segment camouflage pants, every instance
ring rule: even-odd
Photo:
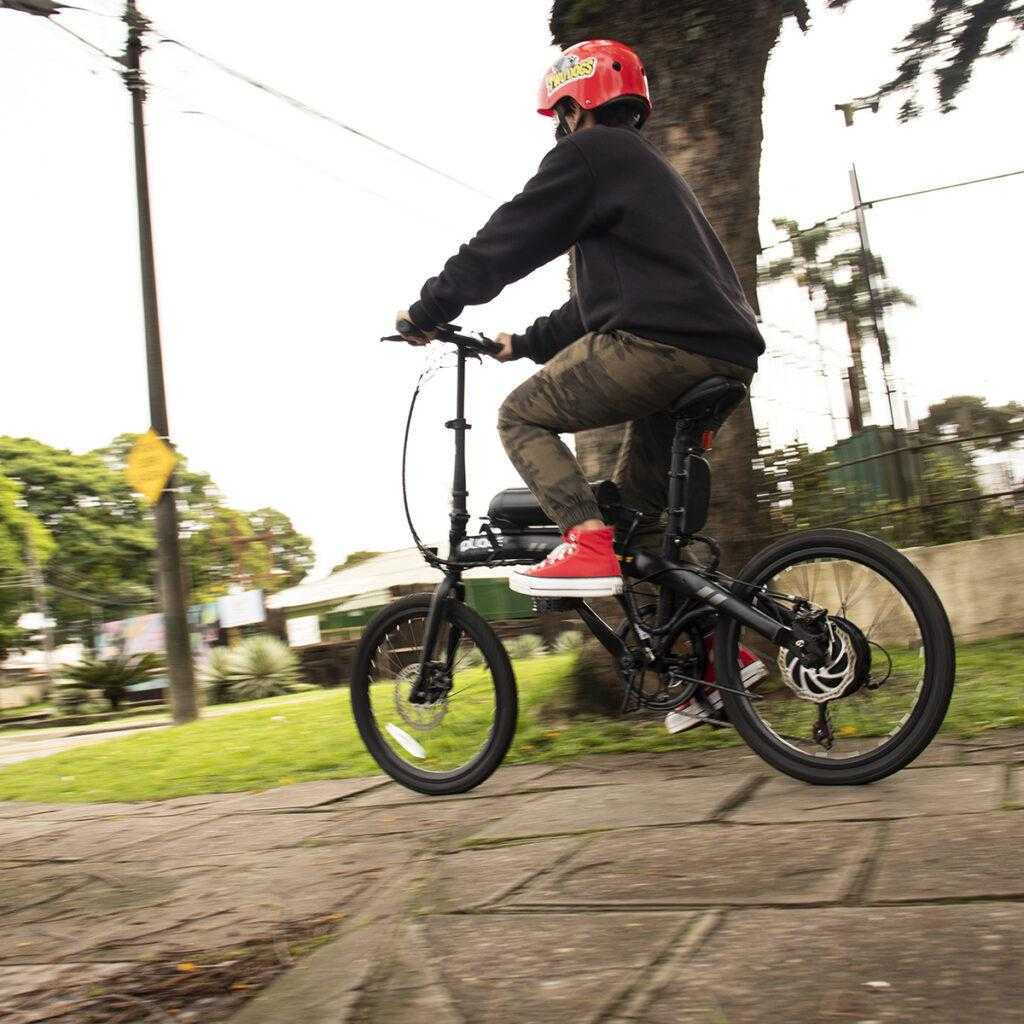
[[[708,376],[719,375],[750,381],[754,372],[735,364],[698,355],[622,332],[587,334],[562,351],[509,395],[499,410],[498,429],[508,456],[549,517],[564,530],[585,520],[602,518],[588,483],[574,457],[558,435],[624,423],[628,424],[613,475],[626,505],[650,513],[662,513],[666,506],[674,420],[666,410],[682,393]]]

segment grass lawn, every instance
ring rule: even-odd
[[[173,729],[147,731],[0,769],[0,799],[65,802],[159,799],[206,793],[263,789],[304,781],[376,774],[379,770],[361,743],[349,710],[347,690],[315,691]],[[733,731],[702,728],[680,736],[669,736],[659,721],[638,718],[615,721],[580,716],[554,724],[537,713],[559,695],[572,655],[555,655],[516,663],[521,709],[518,733],[508,761],[544,761],[597,752],[650,751],[728,746],[739,742]],[[1024,725],[1024,637],[965,645],[958,651],[958,684],[944,730],[957,735],[972,735],[990,728]]]

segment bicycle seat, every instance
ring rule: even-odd
[[[487,517],[495,527],[506,530],[516,530],[552,526],[552,522],[540,506],[533,494],[526,488],[509,488],[498,493],[491,501]],[[591,482],[591,487],[598,504],[602,507],[618,505],[621,500],[617,486],[610,480]]]
[[[686,392],[672,404],[671,411],[674,417],[706,429],[717,429],[734,409],[747,396],[747,386],[742,382],[735,379],[718,376],[712,376],[697,384]]]

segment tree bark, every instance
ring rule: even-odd
[[[615,38],[635,48],[645,62],[655,107],[645,132],[689,182],[734,263],[749,300],[756,306],[756,259],[758,251],[759,174],[762,133],[763,80],[768,57],[777,38],[783,16],[793,5],[785,0],[664,0],[656,4],[638,0],[555,0],[550,23],[555,43],[564,47],[589,38]],[[767,531],[766,519],[756,501],[757,481],[753,464],[757,450],[757,437],[749,402],[742,404],[716,438],[714,461],[715,480],[709,531],[723,542],[726,568],[736,568],[762,544]],[[576,443],[581,466],[591,479],[609,475],[613,467],[623,430],[622,426],[578,433]]]

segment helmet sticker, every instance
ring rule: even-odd
[[[581,60],[575,55],[563,55],[552,67],[545,80],[548,97],[571,82],[592,77],[597,69],[597,58],[592,56]]]

